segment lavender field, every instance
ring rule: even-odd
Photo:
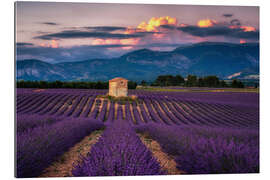
[[[16,127],[17,159],[16,163],[17,177],[37,177],[42,175],[49,166],[82,139],[97,130],[102,130],[101,136],[85,156],[81,156],[79,162],[73,162],[71,174],[75,176],[164,175],[169,174],[168,172],[139,137],[143,135],[159,144],[163,152],[176,162],[176,168],[184,174],[246,173],[259,173],[259,93],[245,92],[181,92],[159,91],[129,90],[129,94],[137,97],[137,101],[115,101],[107,99],[100,96],[106,94],[108,90],[68,89],[21,89],[17,90],[16,105]]]

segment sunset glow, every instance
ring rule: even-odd
[[[217,8],[213,6],[167,5],[119,4],[85,3],[86,4],[76,3],[48,3],[52,6],[46,6],[42,3],[34,2],[18,2],[17,17],[16,41],[20,59],[27,57],[38,57],[50,61],[76,61],[80,59],[117,57],[134,50],[145,49],[165,51],[169,51],[184,45],[205,42],[246,43],[259,43],[259,8],[255,7],[251,8],[239,6],[237,9],[227,6]],[[83,5],[88,8],[82,8]]]
[[[180,25],[179,23],[179,27],[187,27],[189,25],[185,24],[181,23]]]
[[[217,22],[214,20],[206,19],[202,19],[204,20],[199,20],[197,24],[197,26],[204,28],[209,27],[210,27],[214,26]]]
[[[247,32],[256,31],[256,28],[255,28],[251,26],[240,26],[241,30],[242,28],[244,32]]]
[[[121,40],[117,39],[97,39],[93,40],[91,44],[94,45],[134,45],[138,44],[139,40],[139,38],[134,38],[130,39],[119,39]],[[124,46],[120,48],[127,50],[127,49],[131,49],[134,47],[130,46]]]
[[[142,30],[150,32],[151,31],[158,32],[158,29],[156,29],[162,25],[177,25],[177,23],[178,23],[176,18],[173,18],[169,16],[165,16],[163,17],[152,17],[148,22],[147,24],[145,21],[144,21],[137,26],[137,28]]]
[[[40,43],[39,45],[42,47],[54,48],[58,48],[59,47],[59,43],[55,40],[52,40],[48,43]]]
[[[254,31],[252,32],[256,31],[256,28],[255,28],[251,26],[243,26],[231,25],[233,26],[229,26],[229,28],[234,29],[241,29],[245,32],[251,32]]]
[[[52,48],[58,48],[59,46],[58,42],[56,40],[52,40],[50,46]]]
[[[243,44],[247,42],[246,40],[242,39],[240,39],[240,44]]]

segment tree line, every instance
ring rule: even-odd
[[[43,89],[54,88],[63,88],[82,89],[108,89],[109,87],[109,83],[108,81],[104,82],[100,81],[96,82],[76,81],[69,82],[57,81],[29,81],[19,80],[21,81],[17,81],[16,84],[17,88],[39,88]],[[137,85],[137,83],[133,81],[128,81],[128,89],[136,89]]]
[[[225,87],[240,88],[244,88],[244,84],[238,80],[234,80],[230,83],[225,82],[224,80],[220,80],[217,76],[212,76],[198,77],[195,75],[188,75],[185,80],[181,75],[159,75],[152,83],[148,83],[144,80],[141,81],[140,85],[145,86],[149,85],[152,86],[174,86],[197,87]],[[109,89],[109,82],[107,81],[90,82],[84,81],[72,81],[68,82],[60,81],[27,81],[21,80],[16,82],[17,88],[40,88],[44,89],[51,88],[61,88],[84,89]],[[128,81],[128,89],[136,89],[137,85],[136,81]]]
[[[234,80],[230,83],[226,83],[224,80],[220,80],[217,76],[212,76],[198,77],[195,75],[188,75],[186,79],[185,79],[180,75],[172,76],[174,75],[159,75],[154,82],[149,85],[154,86],[176,86],[195,87],[225,87],[240,88],[244,88],[244,84],[240,81],[238,80]],[[145,86],[147,85],[147,82],[143,80],[144,81],[141,81],[140,85]]]

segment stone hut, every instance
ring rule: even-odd
[[[119,77],[109,80],[109,96],[120,97],[126,97],[128,93],[128,80],[120,77]]]

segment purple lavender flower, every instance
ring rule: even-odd
[[[165,173],[160,168],[160,166],[156,159],[152,155],[152,154],[141,141],[129,124],[125,121],[121,119],[117,119],[114,123],[108,125],[106,129],[99,140],[91,149],[90,153],[86,157],[82,157],[82,163],[75,165],[72,172],[74,176],[116,176],[139,175],[156,175]]]

